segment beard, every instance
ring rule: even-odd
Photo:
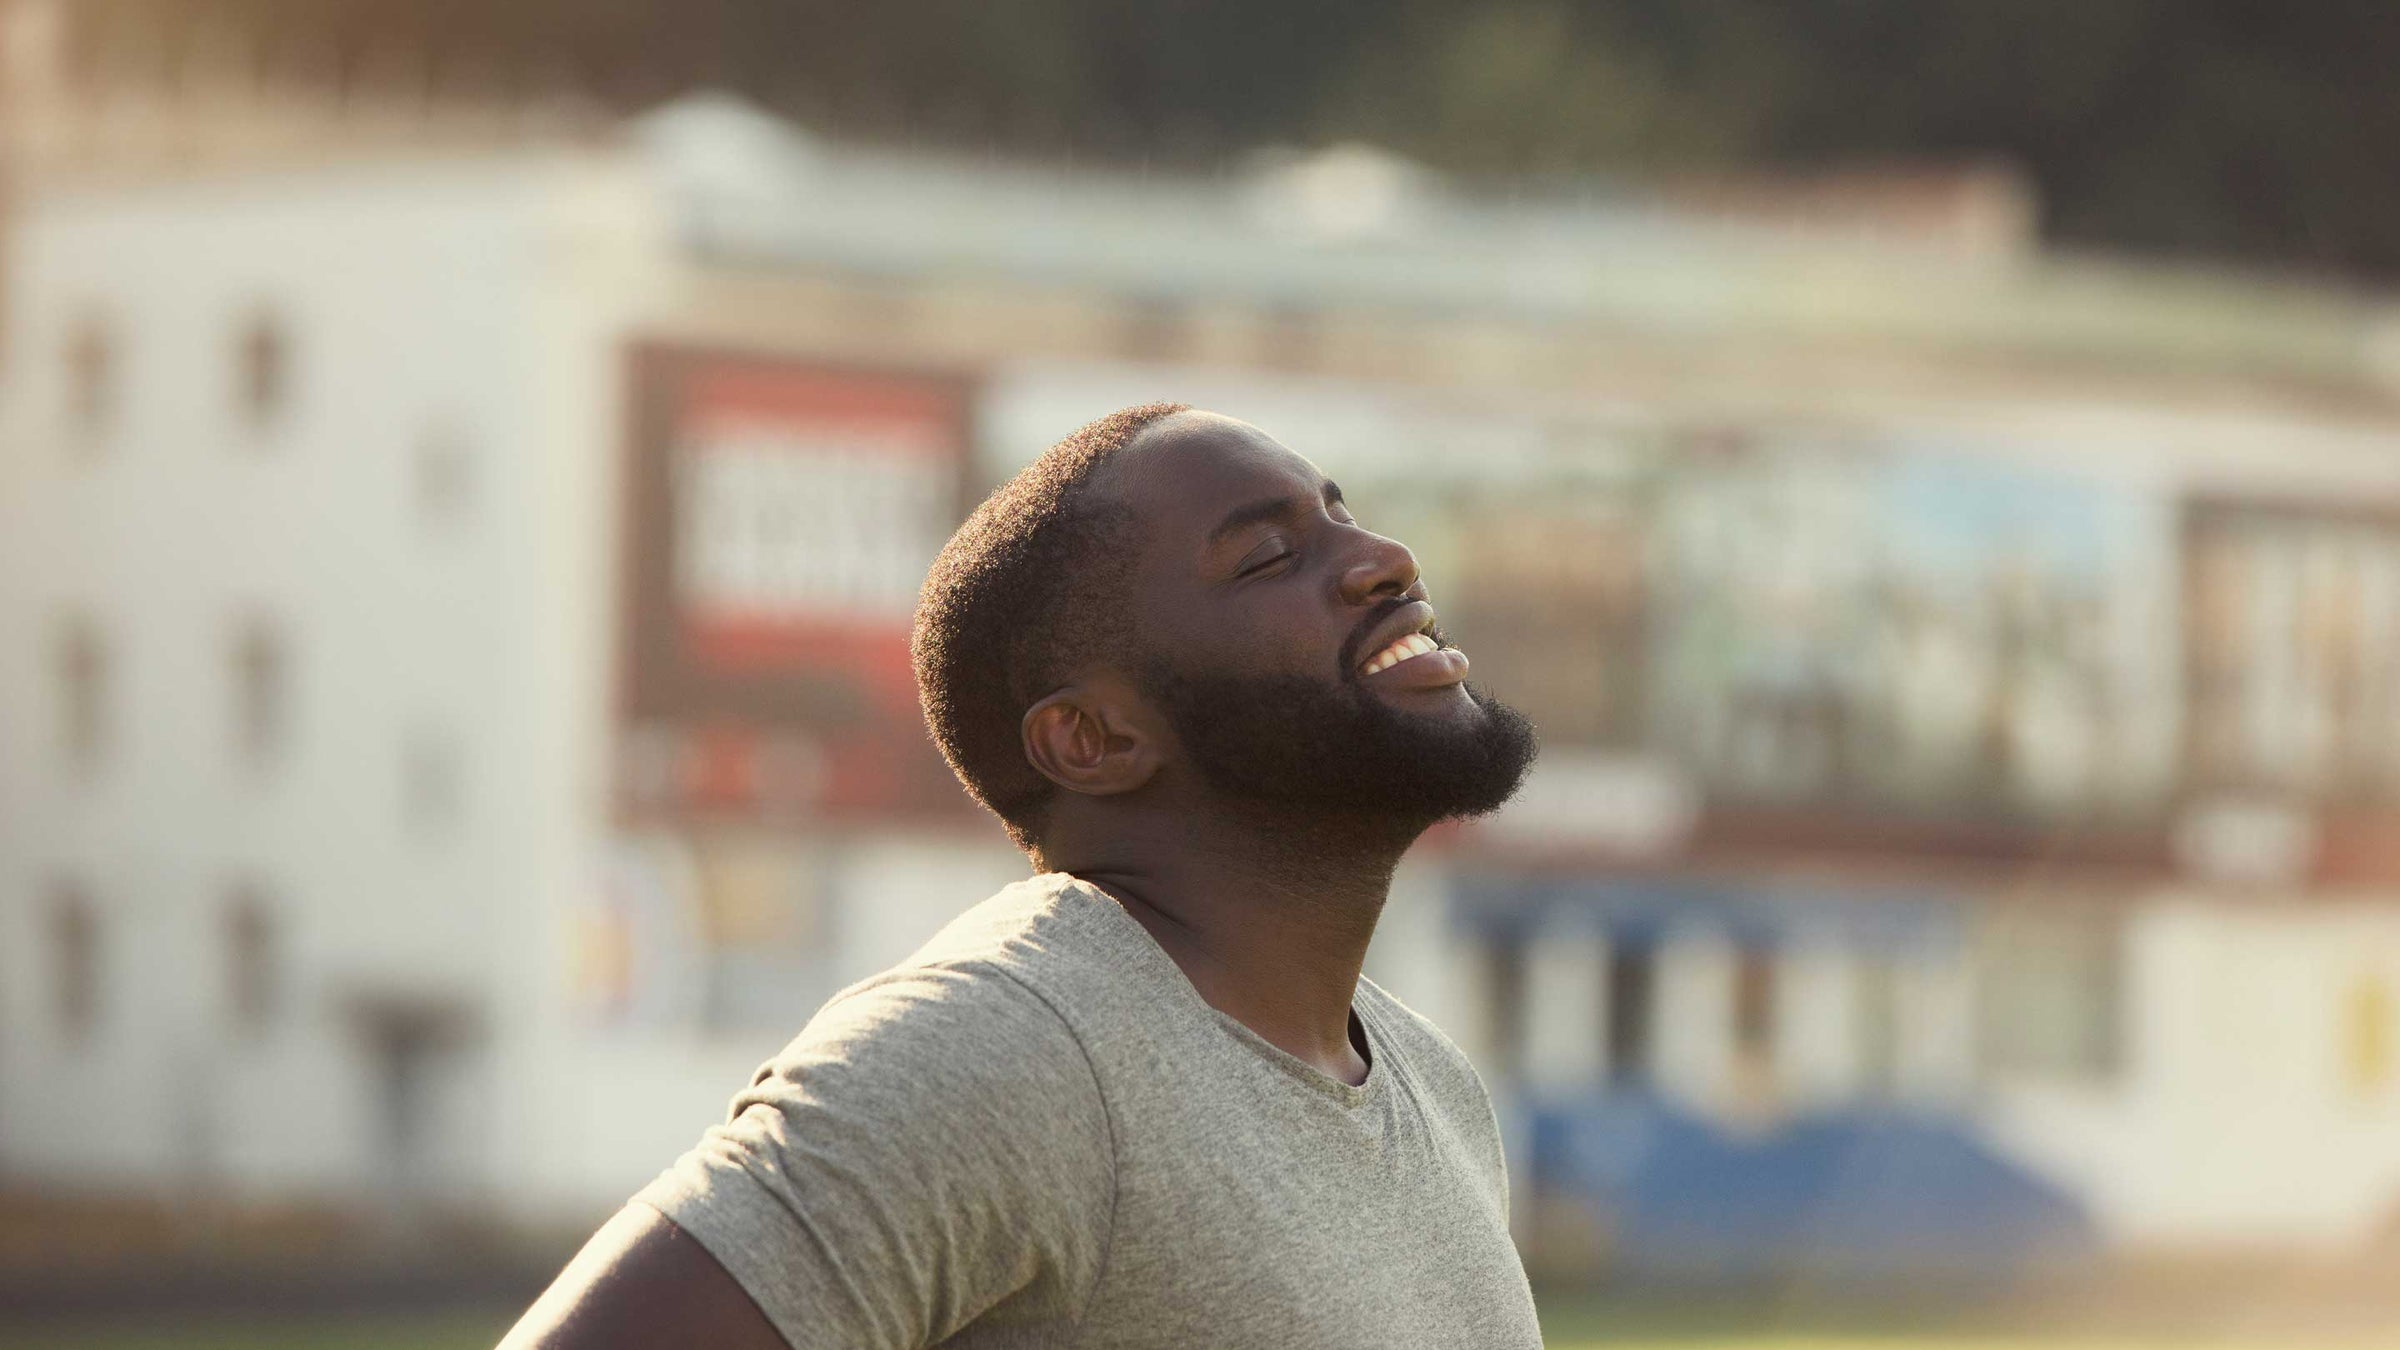
[[[1178,736],[1188,760],[1207,785],[1228,798],[1305,818],[1366,822],[1415,834],[1440,821],[1486,815],[1513,797],[1538,751],[1533,725],[1520,712],[1467,684],[1473,714],[1464,718],[1435,718],[1396,710],[1351,681],[1332,683],[1296,675],[1252,677],[1190,676],[1151,661],[1143,673],[1143,687]]]

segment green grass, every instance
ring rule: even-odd
[[[0,1350],[489,1350],[515,1319],[513,1311],[427,1315],[291,1317],[204,1317],[172,1322],[83,1319],[0,1324]],[[1635,1324],[1570,1309],[1544,1318],[1549,1350],[2359,1350],[2361,1341],[2233,1337],[2007,1335],[1970,1332],[1788,1330],[1740,1325],[1738,1319],[1644,1320]]]
[[[148,1317],[137,1323],[81,1318],[70,1321],[29,1321],[21,1325],[0,1324],[0,1350],[490,1350],[516,1319],[513,1311],[466,1314],[257,1318],[215,1315],[168,1323]]]
[[[1689,1340],[1550,1340],[1548,1350],[1844,1350],[2318,1350],[2318,1344],[2300,1340],[2178,1340],[2174,1338],[2012,1338],[1988,1336],[1878,1336],[1875,1332],[1854,1336],[1821,1336],[1817,1333],[1763,1333],[1759,1336]]]
[[[2261,1321],[2246,1318],[2243,1331],[2218,1331],[2209,1319],[2159,1322],[2171,1309],[2154,1309],[2151,1319],[2121,1326],[2146,1326],[2146,1331],[2104,1331],[2100,1328],[2029,1326],[1993,1320],[2003,1309],[1970,1312],[1891,1304],[1855,1304],[1851,1307],[1809,1307],[1805,1304],[1655,1304],[1555,1295],[1541,1299],[1541,1326],[1548,1350],[2362,1350],[2400,1344],[2400,1338],[2351,1333],[2317,1333],[2301,1326],[2275,1326],[2275,1331],[2256,1331]]]
[[[2302,1348],[2255,1342],[2184,1342],[2155,1339],[2116,1340],[2069,1337],[2011,1337],[1969,1333],[1912,1333],[1740,1330],[1585,1335],[1546,1322],[1547,1350],[2187,1350],[2287,1350]]]

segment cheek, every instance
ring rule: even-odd
[[[1312,600],[1304,591],[1312,583],[1288,577],[1279,584],[1229,592],[1176,587],[1155,591],[1138,630],[1143,650],[1177,670],[1196,675],[1241,676],[1303,676],[1320,680],[1337,676],[1340,651],[1357,619]]]
[[[1330,632],[1321,621],[1311,622],[1300,616],[1264,608],[1245,616],[1243,622],[1222,626],[1194,645],[1187,654],[1200,668],[1226,674],[1267,676],[1298,675],[1321,679],[1334,673],[1341,644],[1346,634]]]

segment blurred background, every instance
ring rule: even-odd
[[[1515,1223],[1556,1344],[2400,1343],[2400,313],[2399,11],[2194,0],[840,4],[740,0],[0,0],[0,1345],[488,1345],[594,1224],[689,1144],[816,1006],[1025,869],[922,734],[905,652],[916,583],[965,509],[1062,433],[1121,404],[1172,397],[1251,419],[1340,478],[1363,521],[1410,544],[1479,675],[1543,727],[1544,758],[1520,802],[1422,845],[1400,877],[1368,970],[1457,1036],[1494,1090],[1510,1151]]]

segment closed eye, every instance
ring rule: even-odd
[[[1238,569],[1235,575],[1237,579],[1244,578],[1261,573],[1294,556],[1295,551],[1287,547],[1279,547],[1272,550],[1262,557],[1244,564]]]

